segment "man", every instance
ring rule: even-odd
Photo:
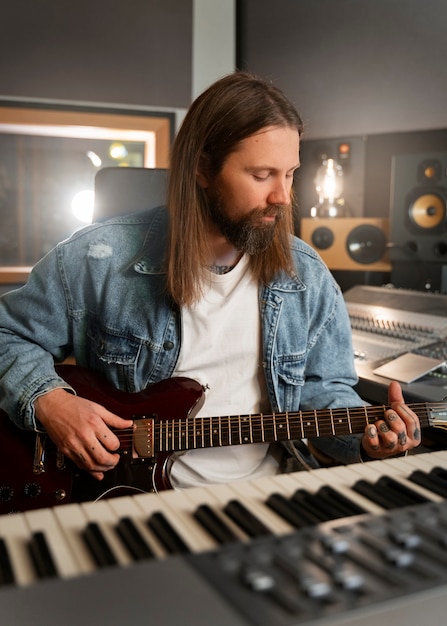
[[[167,211],[164,207],[82,229],[46,256],[34,269],[26,286],[4,296],[0,306],[0,371],[2,407],[24,429],[45,429],[56,445],[79,466],[100,479],[117,463],[119,440],[112,430],[130,426],[130,422],[111,413],[105,407],[77,396],[55,372],[53,363],[73,354],[78,364],[99,372],[115,386],[132,393],[164,378],[183,375],[198,380],[206,390],[206,402],[199,415],[240,415],[273,411],[356,406],[364,404],[351,387],[356,383],[350,326],[341,292],[315,251],[292,235],[292,181],[298,165],[302,120],[284,94],[266,81],[238,71],[216,82],[192,104],[173,145]],[[388,392],[391,408],[377,424],[368,426],[362,436],[316,438],[312,446],[340,464],[405,453],[420,443],[420,429],[417,417],[404,403],[399,385],[392,383]],[[266,443],[188,451],[174,455],[169,477],[174,487],[252,478],[280,472],[277,458]]]

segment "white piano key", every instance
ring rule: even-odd
[[[30,511],[25,513],[25,517],[31,533],[42,531],[48,544],[52,558],[53,557],[59,577],[64,578],[69,578],[78,575],[80,570],[79,563],[75,553],[71,550],[57,519],[54,515],[52,509],[45,508]]]
[[[240,541],[247,541],[248,537],[233,521],[223,514],[222,509],[229,500],[234,498],[234,491],[226,485],[219,484],[209,487],[200,487],[183,490],[183,493],[192,503],[194,510],[204,504],[211,506],[216,514],[220,517],[225,525],[235,534]],[[223,493],[231,495],[227,498]]]
[[[177,491],[172,490],[161,492],[157,494],[142,494],[134,497],[136,501],[148,518],[152,514],[158,512],[162,512],[175,530],[184,541],[188,547],[193,552],[197,552],[211,550],[217,547],[217,542],[211,538],[207,532],[195,521],[192,514],[194,509],[193,503],[186,497],[182,491]]]
[[[96,522],[99,526],[120,566],[127,566],[133,563],[133,559],[123,544],[115,530],[115,527],[118,522],[118,517],[110,505],[108,500],[101,500],[99,501],[82,503],[81,507],[84,511],[87,518],[88,522]]]
[[[37,577],[30,554],[27,547],[30,537],[30,530],[23,513],[17,513],[13,514],[0,516],[0,535],[5,539],[13,569],[16,582],[18,586],[24,586],[29,585],[37,581]]]
[[[167,555],[166,551],[150,531],[146,523],[148,515],[138,504],[134,496],[122,496],[124,497],[113,498],[108,501],[111,508],[113,509],[117,516],[118,520],[126,517],[130,517],[137,527],[153,552],[156,558],[162,558]]]
[[[256,481],[238,481],[230,484],[222,484],[214,485],[206,488],[206,492],[211,494],[215,500],[217,507],[221,510],[232,500],[238,500],[260,521],[273,533],[278,535],[290,533],[293,530],[291,526],[267,507],[264,503],[265,499],[262,492],[256,486]],[[241,535],[241,540],[247,541],[247,535],[223,513],[225,521],[231,523],[231,527],[236,529],[237,533]]]
[[[82,532],[87,527],[89,520],[80,504],[67,504],[53,509],[54,514],[61,526],[66,540],[72,551],[76,554],[79,565],[79,574],[87,574],[97,570],[97,565],[89,549],[82,536]]]

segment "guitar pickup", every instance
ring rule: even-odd
[[[135,420],[133,424],[133,447],[138,457],[149,458],[154,457],[154,444],[153,435],[154,419],[144,418]]]

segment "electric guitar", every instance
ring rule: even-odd
[[[46,435],[18,429],[4,412],[0,412],[0,514],[129,494],[164,490],[171,488],[169,480],[170,457],[174,451],[328,436],[336,436],[362,433],[366,425],[382,418],[387,406],[379,406],[311,410],[283,413],[231,416],[195,417],[204,402],[204,390],[197,381],[182,377],[163,380],[138,393],[128,393],[115,389],[99,375],[77,365],[57,365],[57,371],[76,391],[78,395],[102,405],[112,412],[124,418],[134,420],[131,428],[114,431],[120,440],[120,460],[116,467],[106,473],[103,481],[97,481],[87,472],[80,470],[55,447]],[[418,416],[422,427],[447,428],[447,402],[408,404]]]

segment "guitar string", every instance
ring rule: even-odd
[[[238,439],[238,434],[246,441],[247,429],[257,441],[264,441],[264,434],[272,434],[266,440],[286,439],[289,437],[278,437],[278,428],[282,434],[289,429],[295,437],[310,436],[319,432],[330,435],[334,434],[342,426],[346,427],[361,422],[365,425],[373,422],[385,413],[387,406],[365,406],[367,407],[339,408],[309,411],[231,416],[193,417],[166,419],[153,422],[152,440],[161,441],[167,437],[170,444],[178,444],[183,435],[190,443],[192,439],[197,439],[196,443],[200,444],[202,439],[210,439],[223,428],[230,435],[224,439]],[[438,408],[447,409],[447,403],[422,403],[406,405],[417,412],[421,408],[419,418],[429,423],[428,417],[429,409]],[[124,432],[131,429],[122,429],[120,436],[122,443],[133,441],[134,435],[133,429],[128,436]],[[312,433],[308,432],[313,424]],[[311,420],[316,420],[314,425]],[[368,419],[375,416],[375,419]]]

